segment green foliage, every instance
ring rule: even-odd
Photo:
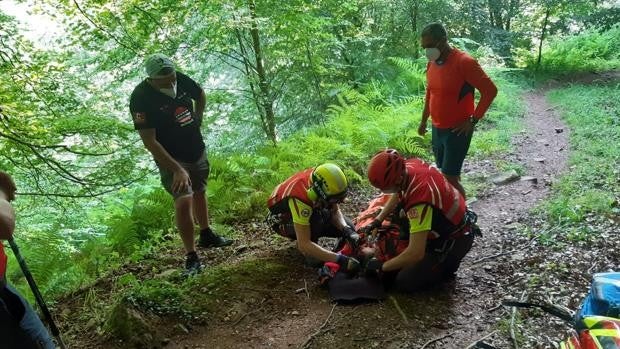
[[[536,55],[527,55],[523,63],[528,69],[536,71],[540,73],[563,74],[569,74],[577,72],[596,71],[600,71],[620,68],[620,43],[618,39],[620,36],[620,25],[617,25],[605,31],[599,31],[595,29],[591,29],[577,35],[559,36],[552,39],[549,44],[543,51],[542,62],[540,66],[536,65]]]
[[[145,193],[139,193],[134,197],[130,212],[123,212],[109,217],[108,226],[107,239],[112,249],[123,255],[129,255],[136,251],[141,246],[149,246],[149,241],[152,242],[163,239],[174,226],[173,219],[173,202],[171,197],[166,191],[161,188],[157,188]]]
[[[167,281],[158,279],[146,280],[136,283],[126,291],[124,298],[129,303],[140,309],[148,311],[158,315],[171,315],[169,314],[182,315],[184,313],[182,304],[184,297],[184,293],[177,285]]]
[[[620,177],[620,148],[611,145],[620,144],[620,102],[617,97],[620,91],[620,85],[600,85],[578,86],[557,90],[550,93],[550,100],[562,110],[563,117],[571,129],[570,139],[571,143],[570,173],[562,176],[558,182],[554,184],[554,196],[544,207],[551,221],[562,223],[581,222],[589,216],[619,215],[615,207],[620,200],[620,189],[617,182]]]
[[[472,140],[471,147],[469,153],[475,157],[486,157],[508,151],[512,148],[511,138],[514,133],[520,131],[522,126],[521,121],[524,114],[525,107],[520,96],[525,85],[512,75],[513,70],[500,69],[502,70],[491,70],[489,73],[492,79],[498,87],[498,94],[483,120],[478,123],[477,130]]]

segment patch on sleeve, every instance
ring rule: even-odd
[[[408,210],[407,215],[410,220],[413,219],[418,218],[419,216],[418,208],[416,207],[412,207],[412,208]]]
[[[146,122],[146,113],[142,112],[137,112],[133,114],[133,119],[135,123],[142,123]]]
[[[305,218],[310,217],[311,213],[310,209],[308,208],[303,208],[301,211],[300,215]]]

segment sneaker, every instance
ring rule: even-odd
[[[191,252],[186,255],[185,270],[186,275],[191,275],[200,273],[202,271],[203,267],[198,256],[196,252]]]
[[[217,235],[209,228],[208,229],[201,231],[199,239],[197,243],[199,247],[207,248],[212,247],[222,247],[231,245],[233,242],[233,240]]]

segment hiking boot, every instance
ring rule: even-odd
[[[203,267],[198,256],[196,252],[191,252],[186,255],[185,268],[185,274],[190,275],[198,274],[202,271]]]
[[[198,246],[203,248],[216,247],[222,247],[230,245],[233,243],[233,240],[217,235],[209,228],[208,228],[201,231],[200,236],[198,242]]]

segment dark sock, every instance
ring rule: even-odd
[[[196,252],[194,251],[187,253],[186,256],[188,258],[193,257],[198,258],[198,256]]]

